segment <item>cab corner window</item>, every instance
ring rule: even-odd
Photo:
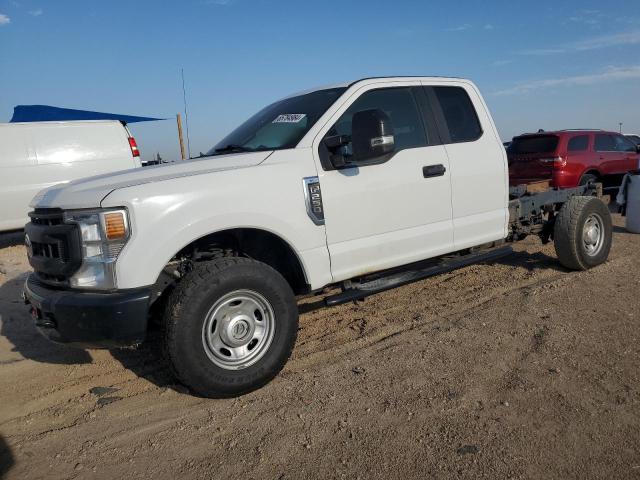
[[[436,86],[433,89],[440,105],[449,133],[450,139],[450,143],[458,143],[474,141],[481,137],[483,132],[475,109],[466,91],[462,87]]]
[[[385,160],[389,158],[388,154],[411,148],[427,146],[427,139],[424,126],[411,87],[397,87],[372,90],[365,93],[354,102],[325,135],[324,146],[330,149],[331,163],[336,167],[336,157],[340,157],[340,161],[347,165],[379,159]]]

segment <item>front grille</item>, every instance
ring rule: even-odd
[[[77,271],[82,261],[80,235],[77,225],[63,223],[63,210],[55,209],[38,209],[29,213],[30,223],[26,225],[25,230],[26,235],[25,239],[29,253],[29,261],[39,279],[44,282],[57,285],[64,285],[72,274]]]
[[[60,247],[56,244],[47,244],[35,242],[32,242],[32,248],[34,256],[42,256],[46,258],[61,258]]]
[[[36,209],[34,212],[30,212],[29,215],[31,219],[31,222],[37,225],[44,225],[48,226],[59,225],[63,223],[63,216],[62,211],[58,210],[41,209]]]
[[[33,225],[44,226],[55,226],[63,224],[63,214],[61,210],[55,209],[37,209],[34,211],[29,213],[29,216]],[[30,238],[32,256],[41,257],[52,259],[57,258],[63,258],[62,251],[63,250],[61,242],[42,242],[35,240],[37,239]]]

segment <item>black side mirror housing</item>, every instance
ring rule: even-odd
[[[357,112],[353,115],[352,122],[352,141],[353,155],[356,161],[364,161],[383,156],[392,153],[395,148],[395,143],[393,126],[390,118],[385,112],[379,109],[371,109]]]
[[[636,153],[640,153],[640,144],[637,144],[636,147]]]

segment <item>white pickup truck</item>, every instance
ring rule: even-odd
[[[25,283],[24,296],[39,329],[52,340],[76,345],[110,347],[143,342],[151,311],[162,311],[166,355],[178,379],[201,395],[214,397],[238,395],[256,389],[277,375],[291,354],[298,328],[297,294],[321,293],[324,286],[335,285],[342,290],[324,298],[328,306],[351,301],[422,278],[476,262],[486,262],[511,252],[507,243],[535,233],[545,242],[553,238],[560,262],[569,269],[586,269],[606,261],[611,246],[612,226],[608,208],[600,198],[601,186],[593,183],[573,189],[545,189],[536,194],[526,187],[509,188],[507,158],[496,128],[478,89],[466,79],[427,77],[368,78],[287,97],[264,108],[223,139],[202,158],[188,162],[103,175],[44,190],[34,198],[25,240],[33,272]]]

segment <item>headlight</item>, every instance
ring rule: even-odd
[[[78,225],[80,229],[83,261],[81,267],[70,279],[70,286],[76,288],[113,289],[117,287],[115,264],[116,259],[126,243],[130,235],[127,211],[123,209],[80,210],[64,212],[64,222]]]

